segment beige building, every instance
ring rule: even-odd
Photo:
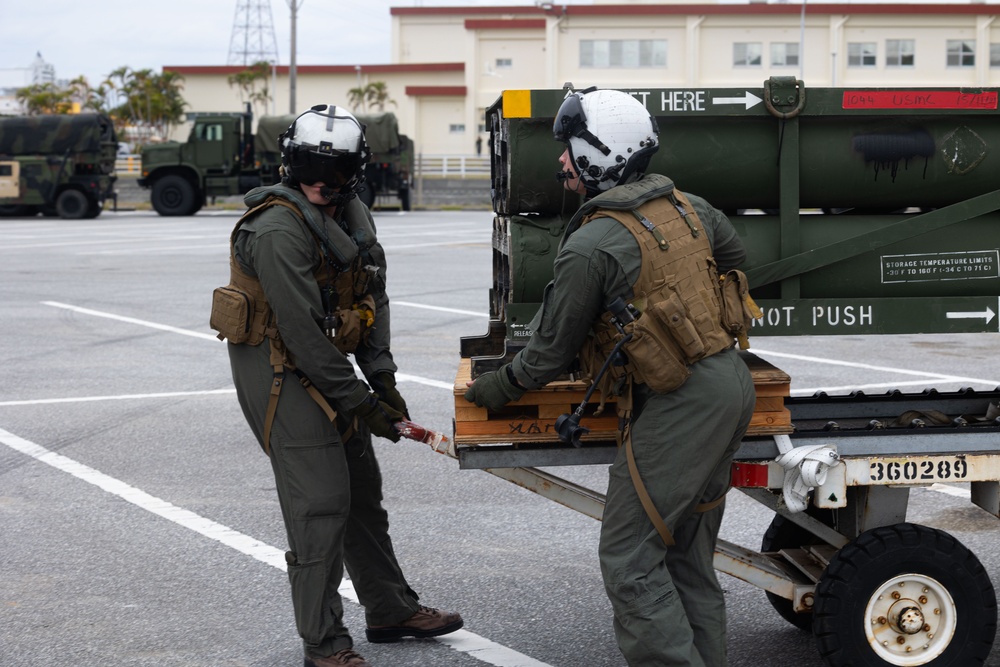
[[[877,4],[809,2],[791,2],[697,3],[598,0],[589,5],[543,3],[517,7],[392,7],[391,65],[298,66],[295,97],[301,105],[321,102],[346,104],[349,90],[372,81],[385,81],[402,132],[414,138],[417,151],[427,155],[474,155],[477,133],[485,138],[484,111],[506,89],[560,88],[566,83],[628,89],[760,86],[769,76],[796,76],[808,87],[876,87],[911,86],[1000,87],[1000,5],[973,1],[963,4],[923,4],[889,1]],[[240,69],[234,66],[164,67],[185,76],[184,95],[194,112],[240,109],[239,91],[226,83],[226,78]],[[288,67],[276,68],[276,113],[288,113]]]

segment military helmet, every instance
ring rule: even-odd
[[[285,176],[284,181],[289,185],[324,183],[323,195],[331,194],[331,203],[341,205],[354,197],[364,181],[366,164],[370,161],[371,153],[364,136],[364,127],[353,114],[343,108],[332,105],[317,105],[299,115],[279,138],[282,164]]]
[[[568,94],[556,114],[553,129],[554,138],[568,146],[572,163],[590,196],[629,181],[633,175],[641,175],[648,166],[650,158],[658,149],[658,127],[656,121],[641,102],[624,91],[588,89]]]

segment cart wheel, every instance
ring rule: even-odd
[[[830,667],[945,665],[960,667],[981,665],[989,655],[996,630],[997,609],[994,590],[987,573],[973,553],[948,533],[919,525],[904,523],[866,531],[834,556],[817,586],[812,626],[823,658]]]
[[[776,514],[762,539],[760,552],[775,552],[788,548],[798,548],[809,545],[824,544],[823,540],[817,537],[807,530],[781,515]],[[794,610],[792,601],[769,592],[765,591],[768,600],[776,612],[785,620],[794,626],[805,631],[811,631],[813,620],[813,613],[799,613]],[[812,514],[814,508],[810,507],[808,511]]]

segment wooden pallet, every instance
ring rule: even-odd
[[[456,444],[486,444],[520,442],[559,442],[554,423],[560,415],[572,413],[583,399],[590,384],[582,380],[553,382],[540,389],[527,392],[518,400],[495,412],[479,407],[465,400],[464,395],[471,377],[471,360],[463,357],[459,366],[454,387],[455,418],[454,439]],[[790,378],[787,374],[753,354],[741,352],[741,356],[750,368],[757,394],[755,409],[747,435],[772,435],[792,432],[790,413],[784,406],[784,397],[789,395]],[[600,415],[594,415],[600,404],[600,393],[594,393],[581,423],[591,430],[582,440],[613,441],[618,433],[618,421],[615,402],[609,399]]]

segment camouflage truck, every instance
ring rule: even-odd
[[[261,116],[255,135],[252,131],[253,115],[248,104],[246,111],[230,113],[191,113],[186,116],[193,124],[187,141],[148,145],[142,150],[142,175],[137,184],[151,190],[151,204],[158,213],[165,216],[191,215],[200,210],[208,197],[240,195],[255,187],[274,184],[279,181],[280,153],[278,137],[291,123],[295,115]],[[357,116],[367,127],[366,135],[373,152],[373,159],[367,171],[368,181],[360,196],[367,205],[373,206],[378,195],[397,193],[403,210],[409,210],[409,186],[413,163],[412,141],[399,134],[396,117],[391,112]]]
[[[118,143],[113,124],[107,116],[96,114],[48,115],[0,118],[0,216],[56,215],[68,219],[94,218],[100,214],[105,200],[113,195],[115,160]]]

